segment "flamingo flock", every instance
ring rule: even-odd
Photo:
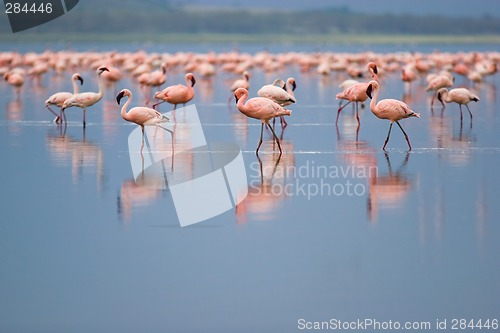
[[[16,99],[29,91],[26,81],[40,86],[44,76],[62,77],[70,74],[74,92],[50,92],[44,106],[56,117],[54,121],[58,124],[67,123],[66,112],[68,108],[77,107],[83,109],[83,127],[86,127],[86,110],[101,100],[110,87],[119,88],[121,92],[113,94],[118,102],[125,96],[128,100],[120,110],[124,120],[135,123],[142,127],[150,125],[160,126],[161,122],[168,121],[156,110],[160,104],[167,102],[176,109],[179,104],[185,104],[195,100],[196,92],[209,87],[214,76],[221,75],[233,77],[226,88],[236,100],[237,109],[246,117],[261,120],[261,133],[256,154],[261,146],[265,127],[270,131],[281,155],[280,141],[270,121],[280,117],[282,132],[288,124],[285,119],[293,113],[287,107],[301,107],[294,90],[302,83],[292,77],[293,73],[301,73],[317,80],[337,80],[339,89],[331,88],[331,95],[340,100],[335,122],[338,126],[340,113],[347,105],[352,103],[359,130],[360,120],[359,105],[372,97],[370,107],[375,119],[390,120],[389,132],[382,149],[386,149],[393,123],[402,129],[410,151],[412,148],[408,136],[399,123],[403,118],[426,116],[423,110],[415,113],[406,97],[410,97],[415,86],[423,86],[430,99],[430,115],[433,111],[435,99],[439,101],[443,110],[446,103],[458,103],[461,114],[462,105],[466,106],[472,121],[472,113],[468,105],[470,101],[480,102],[476,91],[498,71],[500,52],[416,53],[403,52],[382,54],[372,52],[350,53],[320,52],[307,53],[301,52],[271,53],[265,50],[254,54],[235,51],[217,53],[213,52],[203,53],[186,52],[168,53],[148,53],[142,50],[134,52],[87,52],[65,51],[56,52],[48,50],[42,53],[0,52],[0,72],[5,82],[13,88]],[[405,102],[392,98],[383,99],[377,102],[380,91],[390,93],[384,89],[384,80],[398,74],[405,92]],[[79,92],[78,80],[83,85],[83,73],[96,72],[99,91],[95,92]],[[132,98],[131,88],[134,86],[141,90],[144,98],[141,105],[126,112]],[[269,82],[255,82],[253,78],[257,72],[263,73]],[[175,73],[184,75],[185,85],[174,82]],[[152,88],[157,89],[154,95],[154,101],[149,108]],[[59,114],[53,110],[52,105],[60,108]],[[201,84],[196,86],[196,78],[201,79]]]

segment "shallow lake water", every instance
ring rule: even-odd
[[[4,81],[0,82],[0,148],[3,153],[0,220],[0,256],[3,268],[0,277],[0,331],[7,332],[291,332],[313,327],[315,322],[328,322],[330,329],[341,322],[378,321],[383,328],[390,322],[421,324],[415,331],[424,331],[427,322],[434,332],[438,323],[450,331],[464,319],[491,323],[500,319],[500,207],[498,203],[500,180],[496,170],[500,162],[499,74],[493,76],[474,88],[481,102],[469,104],[474,117],[471,121],[465,107],[462,125],[456,104],[430,109],[430,97],[421,81],[413,82],[411,94],[406,96],[398,72],[384,76],[380,97],[403,99],[422,117],[401,120],[414,148],[409,153],[403,135],[395,125],[386,152],[381,150],[390,123],[376,118],[367,106],[360,111],[361,127],[356,137],[357,124],[350,106],[344,108],[336,128],[340,75],[321,76],[292,67],[268,75],[259,70],[252,71],[250,95],[255,96],[259,87],[279,77],[295,76],[297,103],[289,107],[293,112],[284,131],[278,122],[275,127],[284,151],[280,159],[266,129],[259,159],[255,153],[260,133],[260,122],[240,115],[228,90],[234,76],[221,73],[210,79],[197,79],[194,101],[206,142],[224,142],[239,145],[247,176],[247,198],[221,215],[181,228],[171,189],[145,186],[134,178],[130,157],[138,151],[129,147],[129,136],[138,127],[122,120],[115,98],[119,89],[128,88],[134,93],[134,106],[143,103],[138,87],[128,76],[107,91],[101,101],[87,110],[87,126],[83,129],[81,109],[67,109],[68,127],[53,124],[53,115],[44,108],[44,100],[54,92],[71,89],[68,75],[57,77],[47,73],[39,86],[28,80],[19,99]],[[94,72],[82,69],[85,91],[98,90]],[[183,83],[183,74],[179,71],[168,72],[167,84]],[[179,161],[180,165],[195,168],[195,161]],[[205,204],[192,199],[193,212]],[[159,106],[161,113],[172,110],[166,103]],[[207,188],[204,196],[209,200],[215,188]],[[455,86],[466,85],[462,77],[457,77]]]

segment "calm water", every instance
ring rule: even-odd
[[[278,160],[267,131],[259,162],[254,152],[260,135],[259,121],[244,118],[228,100],[228,88],[234,77],[223,73],[210,80],[198,79],[194,100],[207,142],[234,142],[241,147],[248,180],[248,196],[237,208],[198,224],[181,228],[170,190],[148,188],[135,182],[130,163],[128,136],[136,128],[121,119],[113,88],[107,89],[104,99],[87,111],[87,129],[82,129],[80,109],[67,109],[69,124],[65,129],[52,123],[53,116],[44,107],[44,100],[55,91],[70,90],[69,75],[59,78],[46,74],[40,86],[27,82],[22,99],[16,100],[11,87],[0,81],[0,148],[3,153],[0,220],[0,258],[3,266],[0,276],[0,331],[8,332],[295,332],[306,322],[374,320],[381,322],[430,322],[434,331],[437,322],[447,320],[447,331],[452,329],[453,319],[500,320],[500,219],[498,166],[500,162],[498,74],[474,89],[482,101],[469,105],[474,116],[472,128],[466,111],[460,127],[458,105],[449,104],[444,111],[429,109],[430,97],[419,83],[414,84],[406,101],[423,117],[402,120],[414,149],[409,154],[402,134],[395,126],[386,153],[380,150],[390,124],[375,118],[367,108],[361,113],[361,128],[356,142],[356,121],[349,106],[341,115],[338,130],[335,125],[339,76],[324,78],[292,69],[267,75],[257,70],[252,73],[250,95],[255,96],[258,87],[279,77],[295,76],[297,82],[296,103],[286,129],[276,126],[285,154]],[[403,88],[398,73],[385,78],[380,97],[403,99]],[[98,89],[94,73],[81,70],[86,92]],[[134,106],[142,103],[137,87],[126,77],[116,89],[129,88],[135,93]],[[181,72],[168,73],[167,83],[183,82]],[[458,76],[457,87],[465,82]],[[170,110],[162,103],[161,112]],[[192,202],[193,211],[201,204]]]

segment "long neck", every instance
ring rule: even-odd
[[[449,91],[446,89],[441,92],[441,97],[444,102],[450,103],[451,101],[449,99]]]
[[[377,85],[375,85],[375,90],[372,97],[370,104],[370,110],[374,113],[375,113],[376,107],[379,91],[379,86]]]
[[[246,112],[247,110],[247,108],[245,104],[247,97],[248,99],[248,95],[249,94],[245,93],[238,99],[237,105],[238,109],[242,112]]]
[[[104,88],[104,83],[101,77],[101,75],[98,75],[98,84],[99,90],[97,94],[98,94],[100,100],[103,96],[104,90],[105,86]]]
[[[127,99],[126,103],[122,106],[121,111],[121,115],[124,120],[130,120],[129,113],[128,115],[127,110],[132,100],[132,96],[131,95],[127,97]]]
[[[293,85],[291,83],[287,81],[286,86],[286,90],[289,95],[293,97],[294,97],[294,92],[291,86]]]
[[[77,81],[77,79],[73,79],[75,80],[72,80],[73,90],[73,94],[77,94],[79,93],[79,89]]]

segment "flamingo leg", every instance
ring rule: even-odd
[[[385,148],[389,140],[390,136],[393,123],[391,121],[388,133],[384,144],[382,149],[385,151]]]
[[[465,104],[466,107],[469,113],[471,121],[472,121],[472,119],[473,117],[471,112],[467,104]]]
[[[278,146],[280,153],[281,156],[282,152],[282,151],[280,143],[278,138],[271,126],[268,124],[267,124],[268,126],[271,130],[275,140]]]
[[[83,127],[86,127],[86,108],[84,108],[83,111]]]
[[[340,113],[342,110],[344,108],[352,102],[350,101],[344,105],[340,107],[339,107],[336,119],[336,124],[338,124],[338,121]]]
[[[285,119],[284,116],[280,116],[280,119],[281,125],[283,129],[287,127],[288,125],[288,124]]]
[[[262,123],[261,126],[261,131],[260,138],[257,149],[256,150],[256,154],[258,157],[258,152],[262,143],[263,139],[262,140],[263,134],[264,123]]]
[[[142,157],[142,153],[144,145],[145,130],[144,126],[141,126],[142,136],[141,146],[140,151]]]
[[[62,117],[61,124],[63,120],[64,122],[67,126],[67,121],[65,113],[65,109],[61,109]]]
[[[156,106],[165,102],[166,101],[162,101],[160,102],[159,102],[155,104],[152,105],[152,108],[156,110]]]
[[[462,106],[463,105],[459,104],[460,114],[460,122],[462,123],[463,116],[462,113]]]
[[[53,121],[57,124],[59,123],[60,119],[60,114],[58,115],[47,105],[46,104],[46,108],[56,116],[56,119]]]
[[[409,147],[409,151],[413,150],[412,149],[409,139],[407,134],[397,120],[396,123],[399,127],[403,133],[407,142]]]
[[[355,114],[358,124],[358,129],[360,125],[360,121],[358,111],[358,102],[356,102],[355,105]]]

